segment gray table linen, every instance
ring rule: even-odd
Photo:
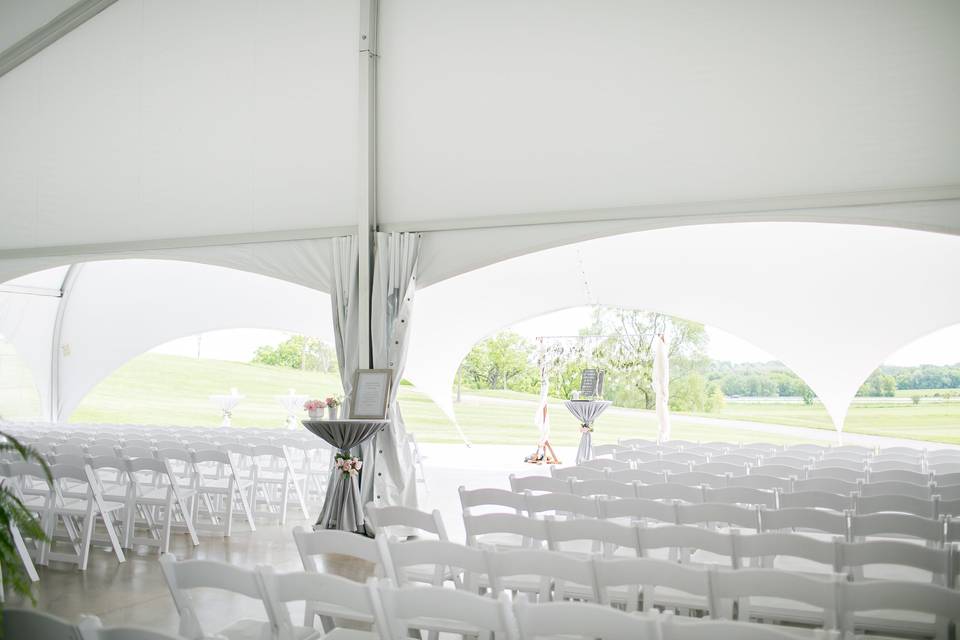
[[[566,401],[565,406],[581,424],[582,428],[581,438],[576,456],[576,464],[592,459],[592,431],[589,429],[598,416],[611,405],[610,401],[597,400],[595,401]]]

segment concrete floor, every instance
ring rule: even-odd
[[[143,548],[127,554],[126,562],[119,564],[111,553],[103,549],[93,550],[87,571],[81,572],[69,565],[51,563],[49,567],[38,567],[41,581],[35,585],[38,608],[74,621],[84,614],[96,614],[107,624],[137,624],[171,632],[177,630],[178,618],[160,570],[157,551]],[[427,484],[420,487],[421,509],[440,509],[451,539],[463,542],[464,535],[457,489],[460,484],[469,488],[488,487],[509,488],[508,476],[512,473],[520,475],[549,474],[549,467],[522,463],[524,456],[532,452],[532,447],[510,446],[434,445],[421,446],[425,457]],[[199,558],[219,560],[246,567],[268,564],[280,572],[302,569],[291,532],[295,526],[310,527],[321,506],[314,504],[309,507],[313,518],[304,520],[292,511],[284,528],[266,520],[259,521],[256,533],[237,522],[230,538],[202,534],[200,546],[192,547],[185,535],[174,535],[170,550],[179,558]],[[261,606],[241,596],[203,591],[196,594],[204,627],[210,634],[241,618],[267,619]],[[326,558],[326,570],[360,580],[372,574],[370,565],[334,556]],[[557,454],[564,460],[573,460],[574,448],[558,447]],[[293,620],[301,619],[303,611],[291,606]],[[8,591],[8,603],[18,604]]]

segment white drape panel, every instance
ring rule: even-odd
[[[415,507],[417,503],[415,468],[407,442],[405,425],[397,399],[400,382],[403,376],[409,344],[409,329],[416,285],[416,279],[421,238],[416,233],[377,233],[371,309],[371,333],[374,368],[388,368],[393,370],[392,388],[389,406],[390,430],[380,433],[369,445],[377,459],[377,473],[375,477],[364,476],[362,494],[378,503]]]
[[[655,350],[653,366],[652,384],[656,395],[656,411],[658,422],[658,441],[666,441],[671,439],[671,427],[669,409],[669,359],[667,346],[664,336],[660,335],[655,338]]]
[[[334,339],[344,394],[343,415],[349,415],[349,406],[352,399],[353,383],[359,359],[358,314],[359,297],[358,278],[358,247],[356,235],[331,239],[331,270],[332,274],[331,291],[331,302]]]

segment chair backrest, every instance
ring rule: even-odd
[[[610,559],[595,559],[593,563],[600,603],[609,604],[611,600],[609,592],[611,588],[627,586],[641,587],[644,595],[644,610],[651,611],[656,601],[656,588],[662,587],[709,599],[710,593],[708,571],[703,567],[679,565],[672,561],[650,558]],[[629,598],[627,604],[628,611],[635,607],[636,598]]]
[[[760,474],[788,479],[793,478],[803,479],[809,471],[806,469],[798,469],[792,466],[781,465],[777,464],[768,464],[761,466],[751,468],[751,472]]]
[[[937,507],[937,516],[960,516],[960,496],[953,494],[955,495],[948,499],[944,496],[935,496]]]
[[[738,467],[742,470],[746,466],[757,466],[760,456],[742,452],[738,450],[728,453],[710,457],[709,463],[718,464],[724,464],[731,465]],[[694,467],[698,468],[699,464]]]
[[[906,513],[922,517],[933,518],[937,517],[939,499],[936,497],[924,499],[901,495],[883,495],[865,496],[861,495],[854,498],[856,514],[891,513]]]
[[[807,469],[807,478],[831,478],[855,483],[866,478],[866,470],[856,470],[848,468],[835,466],[822,466]]]
[[[930,574],[929,582],[952,587],[953,567],[953,552],[951,548],[933,548],[909,542],[890,540],[877,540],[862,542],[840,544],[840,563],[844,571],[848,572],[872,565],[893,565],[915,569]],[[862,577],[871,578],[865,571]]]
[[[739,504],[746,505],[762,505],[769,508],[777,508],[777,494],[773,491],[753,488],[739,487],[713,488],[704,489],[704,502]]]
[[[791,529],[803,531],[811,531],[841,536],[845,538],[848,536],[848,518],[847,514],[812,508],[781,508],[776,510],[760,509],[761,531],[767,532]]]
[[[935,631],[937,640],[947,640],[950,621],[960,621],[960,592],[937,585],[891,580],[875,580],[860,582],[847,582],[840,585],[840,598],[844,618],[841,622],[844,629],[854,631],[854,616],[859,612],[880,611],[920,612],[935,615]]]
[[[659,452],[652,450],[641,450],[627,449],[614,452],[613,456],[615,460],[630,462],[651,462],[659,459]]]
[[[163,554],[160,559],[161,568],[180,618],[179,634],[189,638],[201,638],[205,637],[193,600],[186,591],[195,588],[212,588],[239,594],[263,602],[268,616],[273,616],[273,608],[266,603],[260,581],[254,571],[215,561],[205,560],[191,560],[177,561],[171,554]]]
[[[591,560],[547,550],[533,549],[523,549],[510,551],[484,551],[492,591],[497,594],[508,587],[506,579],[521,576],[534,576],[540,579],[539,597],[542,603],[551,599],[564,600],[568,585],[577,585],[580,596],[585,592],[590,594],[590,599],[597,601],[597,596]]]
[[[639,482],[645,484],[656,484],[666,482],[666,473],[661,471],[647,471],[634,469],[619,471],[614,471],[608,474],[608,479],[619,482]]]
[[[658,443],[654,440],[643,439],[637,438],[630,438],[626,439],[620,439],[619,444],[623,446],[628,446],[636,449],[651,448],[658,448]]]
[[[91,444],[86,449],[86,455],[93,457],[109,457],[116,456],[119,446],[115,444]]]
[[[837,542],[820,540],[811,536],[791,533],[766,532],[753,535],[742,535],[732,536],[735,559],[737,566],[747,566],[746,560],[769,559],[767,566],[774,569],[778,557],[797,558],[823,565],[829,573],[838,573],[840,569]]]
[[[687,472],[667,475],[667,484],[684,485],[694,487],[704,486],[717,488],[726,486],[728,476],[697,471]]]
[[[375,622],[377,616],[371,586],[332,574],[296,572],[288,573],[276,573],[272,567],[260,565],[256,569],[256,575],[264,595],[264,601],[269,608],[269,617],[278,629],[278,638],[294,638],[293,625],[287,606],[288,602],[308,602],[315,615],[326,615],[361,623]]]
[[[844,496],[849,496],[853,493],[859,491],[860,483],[857,481],[850,481],[833,478],[807,478],[800,480],[796,480],[793,485],[793,492],[808,491],[812,491],[832,493]]]
[[[792,490],[794,481],[790,478],[786,478],[775,476],[769,476],[762,473],[760,469],[756,469],[755,472],[744,476],[727,476],[727,481],[726,486],[731,487],[741,487],[768,490],[775,490],[788,491]]]
[[[639,485],[637,488],[637,497],[650,500],[666,500],[668,501],[679,500],[690,503],[700,503],[704,502],[703,491],[700,486],[690,486],[681,484],[669,483],[652,485]]]
[[[861,459],[849,459],[845,457],[826,457],[817,461],[814,468],[828,468],[843,469],[865,473],[867,468],[865,460]]]
[[[516,514],[521,514],[526,508],[526,496],[522,493],[495,488],[484,488],[468,490],[463,486],[459,486],[458,491],[463,512],[473,513],[474,507],[480,507],[482,513],[497,512],[502,512],[507,509]]]
[[[134,445],[124,445],[119,448],[119,455],[125,458],[155,458],[156,450],[148,446],[147,447]]]
[[[691,470],[691,465],[687,463],[663,460],[654,461],[636,464],[636,468],[639,470],[657,473],[657,472],[680,473],[686,472]]]
[[[11,640],[20,639],[27,640],[31,639],[44,640],[82,640],[79,632],[75,626],[62,619],[50,614],[41,611],[4,606],[2,620],[3,638]]]
[[[792,468],[800,471],[814,463],[814,458],[802,458],[786,455],[773,456],[767,457],[762,459],[758,469],[762,471],[763,467],[769,465],[778,465]]]
[[[613,444],[592,445],[592,452],[594,456],[602,456],[611,455],[621,451],[627,451],[628,449],[620,445]]]
[[[553,512],[557,515],[570,514],[577,517],[600,517],[596,499],[561,493],[546,493],[544,494],[527,494],[526,499],[526,508],[528,516],[533,517],[549,512]]]
[[[901,513],[875,513],[862,515],[858,514],[850,517],[850,535],[853,539],[871,536],[889,537],[894,536],[902,536],[915,538],[937,544],[942,544],[944,539],[944,520],[927,518],[911,514]]]
[[[531,491],[542,492],[567,493],[571,492],[571,484],[570,480],[546,476],[535,475],[531,476],[518,476],[511,474],[509,478],[511,490],[515,492]]]
[[[387,576],[395,584],[402,587],[412,581],[407,568],[428,565],[432,565],[435,569],[429,582],[435,586],[442,586],[448,574],[447,568],[453,569],[457,586],[475,592],[479,584],[479,576],[487,574],[486,558],[481,550],[452,542],[436,540],[416,540],[401,542],[391,542],[381,535],[376,541]]]
[[[869,470],[867,479],[869,483],[895,482],[912,484],[922,486],[927,486],[931,480],[931,474],[925,472],[921,472],[906,470],[891,470],[879,471],[871,469]]]
[[[624,460],[605,458],[594,458],[580,463],[576,466],[582,468],[620,470],[631,468],[629,462]]]
[[[565,543],[590,541],[601,543],[604,555],[610,556],[615,554],[619,550],[629,550],[633,555],[637,555],[639,550],[636,527],[623,525],[605,520],[584,518],[568,520],[547,519],[546,524],[549,548],[554,551],[571,551],[564,547]]]
[[[480,536],[499,534],[508,534],[520,537],[524,540],[531,540],[544,542],[548,539],[546,521],[512,514],[488,514],[476,516],[464,513],[463,518],[468,546],[484,546],[485,542]],[[506,544],[506,546],[515,546],[519,548],[523,545],[522,541],[515,545]]]
[[[512,617],[508,598],[504,592],[497,599],[485,597],[459,590],[430,586],[414,588],[400,589],[386,582],[381,582],[378,590],[384,618],[380,625],[381,637],[393,640],[406,640],[411,620],[427,618],[434,623],[445,621],[453,628],[461,628],[465,624],[477,630],[480,636],[491,634],[510,640],[514,637]]]
[[[333,554],[347,556],[368,562],[381,568],[380,557],[374,540],[351,532],[323,529],[315,531],[308,531],[298,525],[293,532],[294,540],[304,568],[308,572],[320,572],[316,557]]]
[[[750,508],[729,504],[708,503],[700,504],[681,504],[676,504],[677,524],[694,524],[701,525],[709,523],[723,523],[756,531],[760,531],[759,514],[758,508]]]
[[[181,636],[175,636],[144,627],[136,626],[119,626],[103,627],[101,621],[95,616],[83,616],[77,627],[81,640],[181,640]]]
[[[960,486],[960,471],[955,472],[938,472],[934,473],[934,481],[937,483],[938,487],[951,486]]]
[[[550,468],[551,475],[554,479],[563,480],[572,480],[577,479],[581,480],[606,478],[608,471],[604,468],[595,468],[577,465],[562,468],[554,466]]]
[[[842,495],[820,491],[797,491],[780,493],[778,505],[782,508],[806,508],[829,509],[834,511],[841,512],[852,509],[854,505],[853,495]]]
[[[575,602],[539,603],[531,606],[525,596],[521,596],[513,606],[520,636],[523,640],[550,639],[561,637],[578,638],[585,640],[600,638],[607,640],[636,640],[640,638],[657,638],[657,620],[653,617],[642,618],[608,607],[587,603]]]
[[[914,462],[910,461],[892,459],[876,460],[871,459],[868,463],[868,468],[871,473],[875,472],[892,471],[911,471],[917,473],[923,473],[923,465],[922,461],[918,461]]]
[[[865,497],[889,495],[898,495],[911,497],[924,500],[929,500],[933,494],[932,489],[932,482],[924,485],[914,483],[898,481],[874,481],[871,476],[871,481],[867,483],[862,484],[860,488],[860,495]]]
[[[732,602],[738,601],[737,619],[751,620],[749,598],[754,597],[767,597],[804,603],[821,611],[822,626],[828,629],[837,628],[838,588],[839,582],[835,576],[824,578],[775,569],[754,569],[720,570],[711,567],[710,584],[714,608],[711,612],[714,617],[732,618]]]
[[[677,618],[677,616],[662,619],[660,626],[660,633],[659,640],[715,640],[719,638],[735,638],[739,640],[796,640],[797,634],[791,630],[782,630],[774,625],[758,624],[725,620],[698,621],[690,625],[687,620]],[[840,634],[836,631],[816,630],[814,637],[824,640],[840,640]]]
[[[607,479],[599,479],[595,480],[574,481],[572,486],[573,494],[577,496],[604,496],[620,498],[630,498],[637,497],[637,490],[636,483],[629,482],[623,482]]]
[[[727,564],[732,568],[734,564],[734,551],[732,535],[701,527],[674,525],[649,527],[639,527],[637,532],[639,552],[645,557],[652,551],[660,549],[674,549],[681,550],[685,557],[690,551],[702,550],[727,558]]]
[[[441,540],[449,540],[440,512],[435,509],[430,513],[402,506],[385,506],[379,507],[370,501],[365,507],[365,512],[373,527],[377,530],[388,530],[392,527],[402,527],[415,529],[421,532],[435,535]]]
[[[706,464],[709,460],[708,456],[693,453],[686,450],[677,452],[665,453],[661,456],[662,460],[674,462],[679,462],[685,464]]]
[[[599,499],[598,504],[600,517],[604,519],[623,518],[630,518],[634,520],[648,519],[672,524],[676,523],[676,505],[655,500],[642,498],[627,498],[623,499]]]

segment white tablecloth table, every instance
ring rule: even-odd
[[[303,404],[308,400],[308,395],[292,394],[278,395],[274,397],[286,413],[286,420],[285,424],[287,428],[292,429],[296,427],[298,423],[298,412],[303,410]]]
[[[220,408],[223,418],[221,426],[232,426],[232,411],[244,398],[244,396],[235,394],[225,394],[223,395],[210,395],[209,400]]]
[[[571,400],[564,403],[566,407],[581,424],[581,438],[576,457],[576,465],[592,458],[592,435],[593,423],[601,413],[607,409],[612,403],[604,400]]]

